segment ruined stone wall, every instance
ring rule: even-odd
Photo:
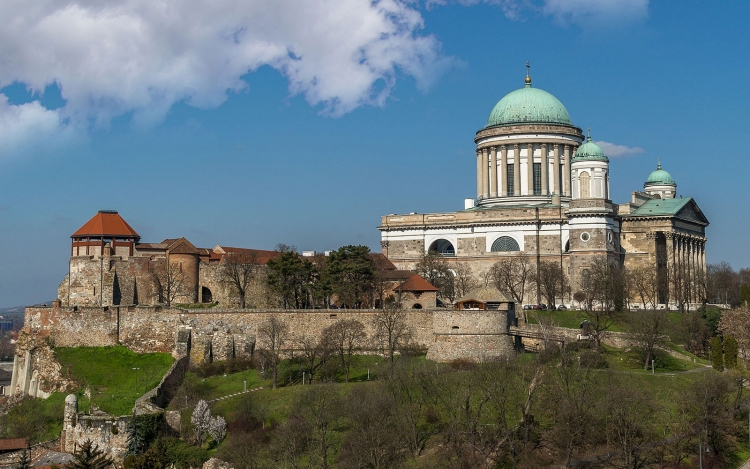
[[[86,415],[78,412],[75,420],[64,422],[61,438],[61,451],[70,453],[74,453],[82,444],[88,440],[95,444],[98,448],[111,456],[117,461],[122,461],[127,450],[127,425],[129,420],[129,416],[114,417],[100,411],[95,415]]]
[[[26,308],[24,328],[16,352],[11,392],[44,397],[50,392],[66,390],[71,384],[62,378],[59,364],[54,358],[52,347],[107,346],[122,344],[137,353],[172,353],[175,359],[189,354],[189,363],[194,365],[210,361],[252,356],[255,350],[268,349],[268,339],[262,332],[262,327],[273,316],[286,327],[287,333],[284,345],[287,356],[301,350],[300,340],[304,337],[320,337],[324,329],[343,319],[354,319],[363,323],[368,339],[366,348],[378,352],[381,346],[376,342],[374,321],[380,310],[234,310],[228,309],[190,310],[152,306],[65,307],[56,300],[51,307]],[[442,361],[458,358],[481,359],[506,355],[512,352],[512,343],[505,332],[506,316],[504,311],[474,312],[420,309],[405,311],[405,320],[412,333],[412,344],[429,349],[431,359]]]
[[[119,257],[109,257],[93,258],[93,256],[77,256],[70,258],[70,271],[58,287],[58,296],[63,305],[92,306],[107,306],[115,304],[125,305],[138,304],[156,304],[159,300],[159,294],[155,276],[158,264],[166,261],[162,259],[152,260],[147,257],[130,257],[126,259]]]
[[[239,298],[235,288],[230,284],[224,281],[222,273],[223,264],[201,262],[199,266],[198,293],[200,299],[202,287],[208,288],[211,292],[213,301],[218,302],[220,306],[227,308],[235,308],[239,307]],[[266,266],[258,266],[256,274],[246,292],[246,308],[266,308],[278,306],[276,299],[271,295],[266,286]]]

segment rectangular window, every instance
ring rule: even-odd
[[[506,164],[506,178],[507,196],[514,196],[514,168],[513,164]]]
[[[541,195],[541,189],[542,185],[541,176],[541,163],[533,163],[533,195]]]
[[[558,173],[559,177],[559,186],[558,184],[559,189],[559,193],[562,194],[563,192],[564,184],[563,186],[564,170],[564,165],[560,164]]]

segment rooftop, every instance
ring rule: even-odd
[[[136,231],[114,210],[101,210],[80,228],[70,237],[74,238],[97,237],[118,238],[131,238],[137,240],[141,239]]]

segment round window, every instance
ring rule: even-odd
[[[613,235],[611,231],[608,231],[607,234],[607,239],[609,243],[612,243],[613,241]]]
[[[581,232],[580,239],[584,242],[588,242],[590,239],[590,234],[587,232],[583,232],[582,234]]]

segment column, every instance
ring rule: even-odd
[[[546,143],[541,144],[541,193],[544,197],[549,195],[548,164],[548,148]]]
[[[498,172],[498,178],[499,190],[500,188],[499,194],[503,197],[507,196],[507,146],[502,144],[501,149],[501,158],[500,169]]]
[[[490,193],[490,197],[494,198],[497,197],[498,176],[497,165],[497,154],[496,147],[492,146],[490,149],[489,176]]]
[[[514,144],[514,196],[521,196],[521,192],[520,161],[520,148],[518,144]]]
[[[483,148],[482,151],[482,199],[487,198],[489,193],[488,180],[488,152],[487,148]]]
[[[527,195],[534,195],[533,176],[533,144],[528,142],[527,147]]]
[[[667,303],[673,298],[673,278],[675,275],[675,249],[673,233],[669,232],[665,232],[664,234],[666,238],[667,264],[667,290],[668,294]]]
[[[565,196],[572,197],[571,186],[571,156],[570,152],[571,148],[570,145],[564,145],[564,157],[563,180],[563,193]]]
[[[481,163],[482,159],[481,154],[481,150],[477,150],[477,199],[480,199],[482,194],[481,173],[482,175],[481,168]]]
[[[561,190],[559,182],[560,180],[560,163],[559,144],[554,144],[553,151],[554,149],[553,164],[553,193],[561,196]]]

